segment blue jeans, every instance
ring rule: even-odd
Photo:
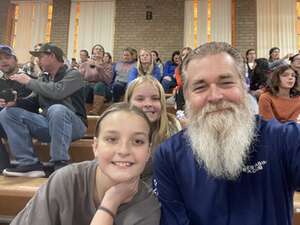
[[[165,91],[165,92],[169,93],[168,92],[172,91],[172,89],[176,86],[176,82],[172,77],[172,80],[171,81],[164,79],[162,79],[161,83]]]
[[[17,161],[21,165],[28,165],[37,163],[39,161],[33,149],[32,138],[35,138],[41,141],[50,143],[50,153],[51,161],[59,161],[64,160],[68,161],[70,158],[68,152],[69,147],[72,141],[80,138],[85,134],[86,128],[81,119],[73,112],[65,106],[60,104],[56,104],[49,107],[46,116],[30,112],[21,108],[11,107],[3,109],[0,113],[0,121],[7,135],[10,148]]]
[[[114,102],[118,102],[120,101],[122,96],[125,94],[126,88],[127,83],[122,82],[118,81],[115,81],[112,86],[112,101]]]

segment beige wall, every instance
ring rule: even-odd
[[[69,19],[70,12],[71,0],[53,0],[53,8],[52,21],[51,38],[50,36],[51,41],[63,49],[63,50],[66,55],[68,44],[67,46],[68,39]]]
[[[0,3],[0,44],[9,44],[10,42],[10,33],[8,32],[12,31],[10,29],[11,20],[10,11],[10,1],[8,0],[1,0]]]
[[[146,1],[128,0],[116,0],[116,16],[115,23],[116,21],[115,33],[114,52],[115,60],[119,59],[123,48],[131,46],[137,49],[137,50],[143,47],[158,50],[163,59],[169,59],[173,51],[182,48],[183,40],[184,5],[184,0],[150,0]],[[151,20],[146,20],[146,11],[152,11],[153,19]]]
[[[241,52],[244,56],[247,49],[252,48],[256,49],[257,43],[257,38],[256,40],[257,35],[256,20],[256,1],[250,0],[237,0],[236,17],[236,29],[237,47]]]
[[[183,40],[184,10],[184,0],[116,0],[116,16],[115,20],[116,24],[115,28],[114,49],[113,53],[115,60],[119,59],[122,53],[122,49],[129,46],[138,49],[143,47],[158,50],[161,55],[163,60],[169,59],[173,51],[182,48]],[[236,46],[244,54],[248,48],[256,48],[256,0],[237,0],[236,15]],[[51,41],[57,44],[66,52],[68,39],[68,29],[71,0],[53,0],[53,16],[51,37]],[[0,43],[9,43],[8,26],[6,20],[0,19]],[[0,18],[8,18],[9,6],[9,0],[0,0]],[[146,11],[152,11],[153,20],[146,20]]]

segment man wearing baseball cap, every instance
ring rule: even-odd
[[[86,130],[86,116],[84,104],[84,83],[80,74],[77,70],[69,69],[64,63],[62,49],[51,43],[46,43],[37,51],[29,51],[32,55],[39,58],[40,65],[44,72],[38,79],[33,79],[25,74],[16,74],[11,76],[10,79],[24,85],[33,92],[28,98],[15,101],[16,106],[22,105],[35,106],[39,108],[40,113],[34,113],[19,107],[7,107],[0,112],[0,120],[8,137],[9,146],[18,163],[17,168],[8,168],[3,171],[3,175],[12,176],[43,177],[45,173],[42,165],[34,151],[31,139],[33,138],[50,143],[50,162],[54,167],[55,170],[67,165],[70,159],[68,152],[69,147],[72,141],[81,138],[84,134]]]
[[[5,100],[5,96],[13,93],[15,95],[19,98],[28,96],[32,91],[24,86],[26,85],[21,84],[16,81],[10,80],[11,75],[23,72],[18,66],[18,63],[16,55],[11,47],[6,45],[0,45],[0,71],[2,75],[0,78],[0,111],[6,106],[12,104],[12,102],[9,102],[7,98]],[[0,142],[0,173],[4,168],[9,167],[9,160],[8,155],[5,149],[1,144],[1,139]],[[0,123],[0,138],[6,138],[6,135]]]

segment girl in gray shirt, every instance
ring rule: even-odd
[[[34,225],[83,225],[87,224],[96,225],[158,225],[160,217],[160,207],[150,188],[140,180],[140,176],[150,156],[150,147],[152,133],[149,120],[140,110],[125,103],[119,103],[113,105],[102,114],[97,123],[93,147],[96,158],[96,160],[73,164],[59,170],[49,178],[48,182],[40,188],[36,195],[32,198],[25,208],[18,214],[11,224]]]

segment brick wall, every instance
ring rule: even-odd
[[[122,49],[129,46],[138,50],[143,47],[158,50],[163,60],[170,59],[171,55],[173,51],[182,48],[183,42],[184,7],[184,0],[149,0],[145,1],[139,0],[117,0],[116,3],[115,33],[114,50],[114,59],[118,60],[122,53]],[[152,11],[152,20],[146,20],[146,11]]]
[[[5,44],[10,44],[10,27],[11,23],[10,8],[11,10],[10,0],[1,0],[0,3],[0,43]]]
[[[245,55],[246,50],[250,48],[252,48],[256,49],[257,45],[257,31],[256,22],[257,24],[256,17],[256,0],[237,0],[236,3],[237,3],[236,14],[236,45],[243,55]]]
[[[51,41],[63,49],[64,53],[68,52],[67,51],[68,44],[69,20],[71,1],[72,0],[53,0],[53,10],[52,21],[51,38],[50,36]]]

